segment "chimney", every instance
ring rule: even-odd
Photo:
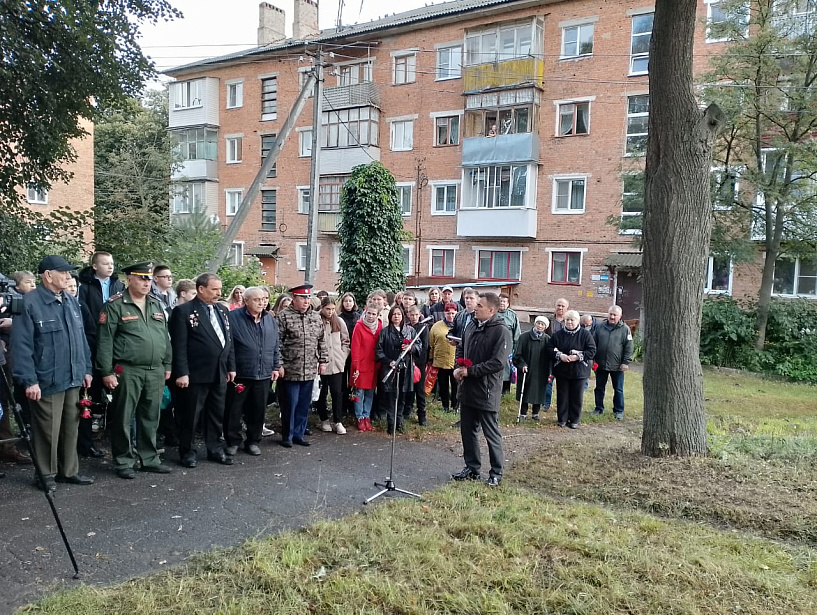
[[[320,32],[318,24],[318,4],[317,0],[294,0],[294,11],[293,34],[293,39],[303,39],[317,36]]]
[[[258,46],[266,46],[286,39],[285,28],[285,13],[282,9],[278,8],[267,2],[260,2],[259,9]]]

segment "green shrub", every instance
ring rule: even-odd
[[[752,351],[756,335],[754,318],[741,308],[738,302],[730,297],[718,297],[704,301],[703,306],[700,345],[700,354],[702,363],[722,367],[743,367]]]

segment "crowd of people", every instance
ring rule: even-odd
[[[178,447],[179,463],[188,469],[198,466],[197,438],[202,439],[207,460],[231,466],[240,449],[250,456],[262,455],[261,439],[275,434],[265,423],[268,406],[277,403],[281,414],[280,446],[310,446],[308,416],[312,407],[319,414],[319,430],[346,435],[349,416],[359,432],[373,431],[372,421],[385,420],[388,433],[402,432],[415,413],[417,424],[427,426],[427,397],[435,392],[445,412],[458,414],[466,467],[452,476],[456,481],[481,478],[478,432],[485,435],[490,456],[489,486],[500,485],[504,460],[498,419],[501,396],[515,385],[520,419],[538,419],[550,408],[555,380],[558,426],[576,429],[580,425],[583,397],[592,370],[596,372],[595,413],[603,413],[607,380],[613,381],[613,413],[620,419],[624,413],[623,376],[632,358],[632,337],[618,307],[612,305],[605,320],[581,317],[564,298],[557,301],[552,320],[538,315],[531,330],[524,332],[507,295],[464,289],[458,302],[451,287],[429,289],[421,306],[412,290],[395,294],[375,289],[359,307],[356,297],[346,292],[335,301],[324,290],[312,295],[311,285],[299,285],[271,301],[270,290],[263,286],[235,286],[224,299],[221,279],[211,272],[174,284],[170,268],[145,261],[122,268],[127,284],[116,278],[112,255],[97,251],[82,272],[59,256],[48,256],[38,265],[39,283],[31,271],[12,274],[22,298],[22,313],[0,320],[0,333],[6,342],[14,395],[32,432],[34,460],[46,481],[38,486],[52,491],[59,482],[88,485],[94,480],[80,472],[79,457],[104,457],[93,436],[99,425],[92,410],[106,409],[113,470],[122,479],[134,479],[138,472],[171,473],[161,457],[164,448]],[[33,460],[11,443],[0,449],[0,459],[23,464]],[[0,419],[0,440],[11,440],[8,411]],[[4,391],[0,408],[9,408],[13,391]]]

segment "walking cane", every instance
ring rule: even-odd
[[[524,394],[524,390],[527,372],[528,371],[523,371],[522,384],[520,391],[520,399],[518,411],[517,420],[516,419],[517,424],[521,422],[521,411],[523,402]]]

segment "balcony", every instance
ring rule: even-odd
[[[371,83],[360,83],[346,86],[329,87],[324,89],[324,110],[366,106],[371,106],[380,107],[380,97],[379,90],[375,84]]]
[[[333,148],[321,149],[320,160],[320,175],[348,175],[355,166],[381,160],[380,148],[375,146],[359,146],[357,147]]]
[[[212,160],[196,159],[198,160],[185,160],[174,166],[172,172],[171,181],[183,181],[204,180],[217,181],[218,177],[218,161]]]
[[[341,213],[336,211],[326,212],[322,212],[318,211],[318,231],[323,233],[332,234],[337,234],[341,219]]]
[[[517,238],[528,238],[535,239],[537,230],[537,210],[525,207],[519,208],[501,207],[503,208],[462,208],[458,211],[457,220],[457,235],[464,237]]]
[[[498,89],[518,86],[522,84],[533,84],[541,88],[544,72],[544,62],[536,58],[528,57],[462,67],[462,74],[464,93],[471,93],[491,89]]]
[[[540,144],[538,135],[534,133],[521,133],[517,134],[500,135],[493,137],[475,137],[462,139],[462,166],[477,166],[516,163],[539,163]]]

